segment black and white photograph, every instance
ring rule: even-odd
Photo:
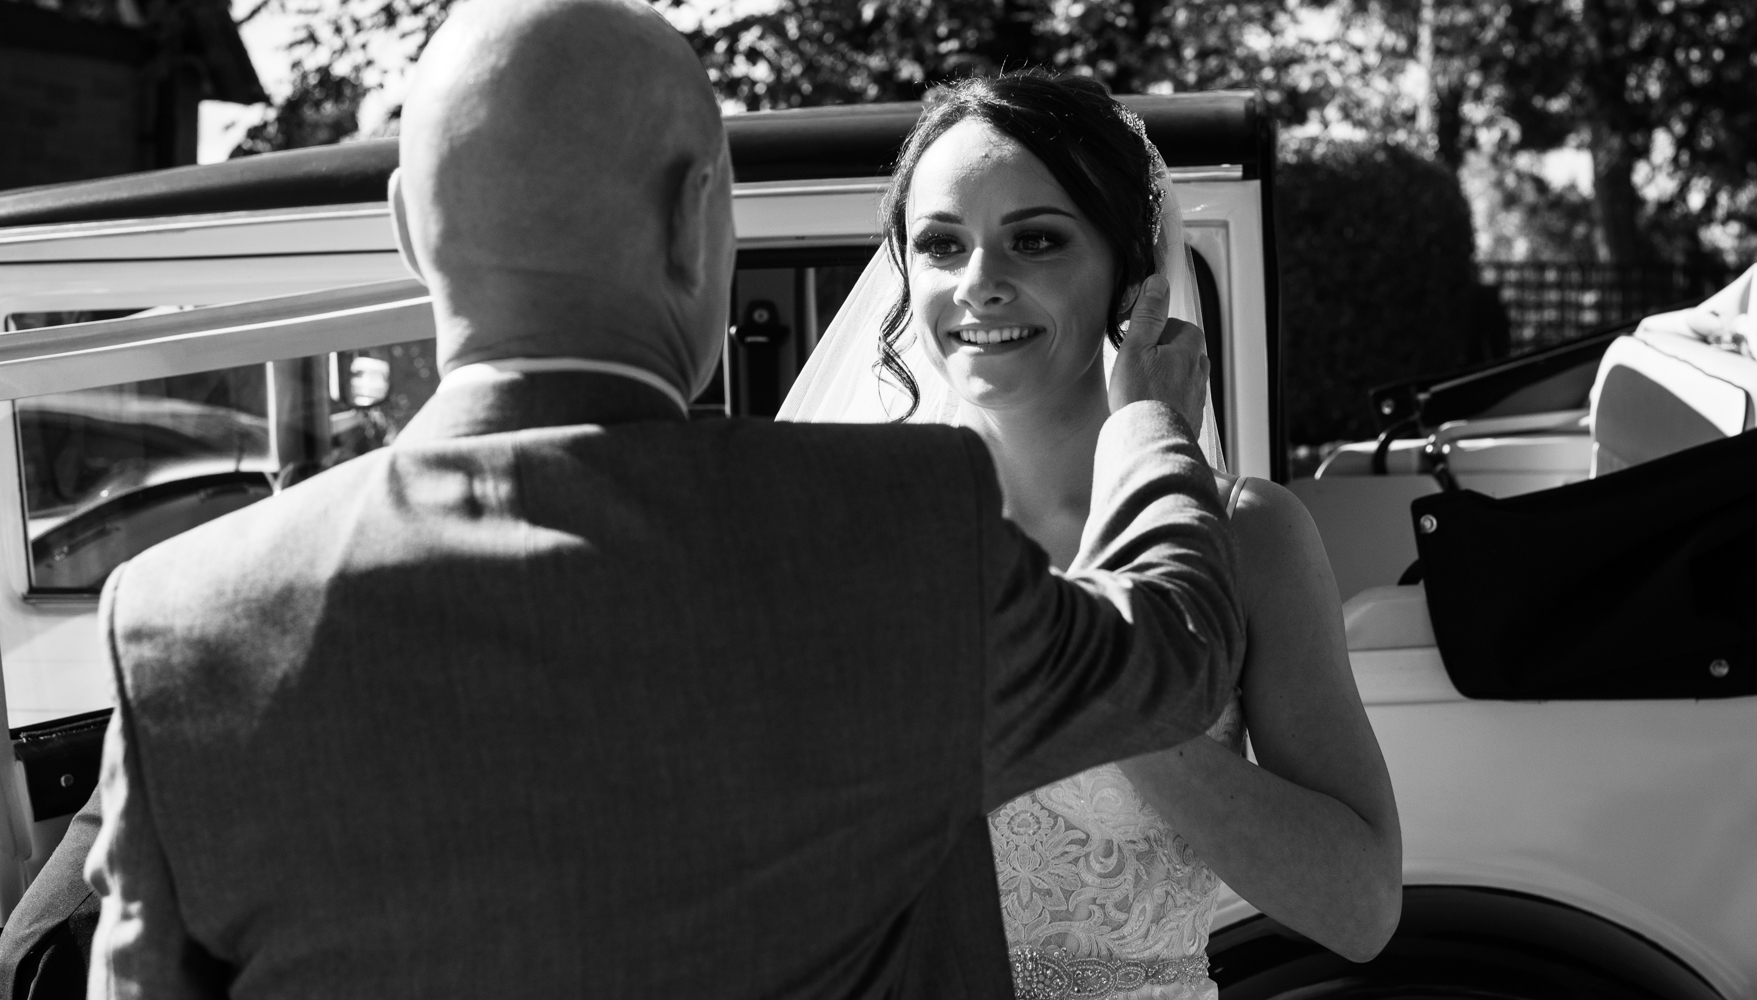
[[[0,952],[0,1000],[1757,1000],[1757,8],[1748,0],[0,0],[0,424]]]

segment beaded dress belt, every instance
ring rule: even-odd
[[[1010,950],[1016,1000],[1096,1000],[1123,995],[1151,986],[1196,985],[1203,983],[1207,975],[1207,957],[1201,954],[1159,962],[1070,957],[1064,949],[1021,946]]]

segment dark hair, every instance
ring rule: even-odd
[[[903,145],[881,211],[886,247],[899,273],[906,277],[907,225],[906,204],[914,170],[924,152],[951,127],[967,119],[978,119],[1015,141],[1042,162],[1110,248],[1116,269],[1108,310],[1110,339],[1118,344],[1125,294],[1156,270],[1157,229],[1162,196],[1156,179],[1157,163],[1126,112],[1099,83],[1084,77],[1056,77],[1041,70],[1023,70],[988,78],[971,78],[928,92],[923,113]],[[912,397],[909,409],[899,420],[912,417],[921,399],[918,385],[896,344],[910,316],[908,282],[881,326],[879,367]]]

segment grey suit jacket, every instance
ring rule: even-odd
[[[1231,545],[1209,470],[1171,410],[1141,403],[1111,418],[1099,446],[1091,522],[1078,564],[1064,577],[1002,514],[996,476],[980,439],[959,428],[686,422],[656,390],[613,376],[544,373],[442,388],[394,444],[150,550],[111,576],[102,607],[118,692],[102,775],[104,822],[86,872],[104,898],[92,960],[93,988],[127,996],[347,997],[834,998],[933,993],[910,963],[924,933],[968,932],[924,912],[948,869],[967,872],[985,809],[1083,767],[1194,738],[1219,714],[1235,686],[1243,633],[1231,590]],[[997,915],[970,955],[1004,977]],[[992,870],[979,906],[994,908]]]
[[[76,1000],[85,996],[89,954],[99,910],[99,901],[83,876],[83,866],[101,820],[99,795],[95,789],[85,805],[75,814],[57,846],[0,929],[0,1000]]]

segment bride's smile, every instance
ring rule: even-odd
[[[912,312],[929,361],[963,400],[985,409],[1008,409],[1027,404],[1040,408],[1058,396],[1088,395],[1102,388],[1101,351],[1114,272],[1107,243],[1042,162],[1014,140],[981,120],[968,120],[951,127],[924,152],[913,175],[907,200],[909,285]]]
[[[950,334],[962,344],[972,347],[981,347],[1002,349],[1019,346],[1022,341],[1043,332],[1043,328],[1034,326],[1016,326],[986,327],[973,325],[953,329]]]

